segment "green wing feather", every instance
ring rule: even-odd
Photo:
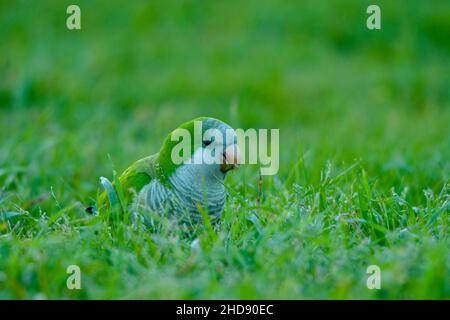
[[[131,203],[132,197],[136,194],[146,185],[151,182],[151,180],[158,176],[157,168],[158,168],[157,162],[158,154],[156,154],[151,156],[138,160],[129,167],[120,175],[118,179],[123,193],[124,199],[127,204]],[[109,197],[105,189],[103,190],[98,198],[97,207],[99,209],[104,209],[110,205]],[[114,181],[113,186],[117,189]]]

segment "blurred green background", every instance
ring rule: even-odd
[[[65,297],[63,273],[57,286],[43,279],[39,270],[52,270],[67,252],[41,259],[34,257],[67,242],[63,236],[79,229],[64,229],[71,219],[84,218],[83,205],[95,198],[99,175],[111,176],[112,169],[120,171],[136,159],[156,152],[166,134],[183,122],[198,116],[213,116],[240,128],[280,128],[280,174],[270,178],[264,188],[264,205],[278,213],[294,187],[316,187],[325,204],[318,210],[324,215],[340,215],[336,210],[326,211],[328,198],[319,188],[328,164],[341,173],[356,163],[365,173],[373,189],[384,199],[392,196],[391,191],[401,194],[402,199],[429,217],[436,213],[432,229],[424,230],[423,246],[406,243],[398,248],[390,242],[394,262],[404,260],[402,252],[430,251],[433,256],[445,256],[440,263],[430,262],[429,280],[415,286],[396,275],[404,270],[393,262],[392,279],[399,281],[395,290],[375,297],[449,297],[448,275],[437,272],[448,271],[448,191],[450,132],[450,5],[449,1],[190,1],[75,1],[81,8],[81,30],[68,31],[66,7],[74,1],[2,1],[0,6],[0,213],[4,213],[0,251],[0,297]],[[294,289],[288,284],[263,291],[265,281],[284,282],[273,278],[262,267],[259,280],[253,280],[254,270],[246,270],[248,277],[216,279],[214,274],[195,284],[191,272],[179,281],[177,267],[174,276],[149,293],[145,291],[137,297],[180,297],[163,289],[183,282],[181,297],[335,297],[366,297],[372,293],[353,288],[355,279],[339,282],[329,278],[316,290],[313,284]],[[256,194],[256,168],[246,168],[229,179],[230,186],[238,191],[248,185],[250,198]],[[366,29],[366,7],[374,2],[381,7],[382,30]],[[95,289],[76,297],[124,297],[131,293],[116,280],[117,290]],[[60,211],[66,221],[57,220],[58,230],[42,229],[39,217],[48,217]],[[31,216],[36,222],[18,223],[16,229],[4,218],[9,211]],[[360,172],[334,186],[351,197],[356,193],[350,186],[353,178],[359,181]],[[414,216],[407,222],[385,227],[399,233],[419,218]],[[151,256],[153,272],[162,272],[164,263]],[[431,258],[413,255],[412,269]],[[46,237],[57,233],[61,238],[56,244]],[[433,202],[424,195],[424,190],[436,195]],[[277,273],[289,277],[289,267]],[[94,256],[97,249],[83,249]],[[235,289],[225,289],[231,283],[238,285]],[[246,245],[238,241],[236,251]],[[349,255],[357,249],[348,245]],[[332,236],[322,241],[334,242]],[[317,253],[311,247],[311,258]],[[26,245],[26,239],[36,241]]]

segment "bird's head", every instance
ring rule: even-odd
[[[165,140],[159,152],[159,165],[164,176],[168,177],[176,171],[180,166],[193,166],[189,168],[197,175],[205,177],[224,178],[227,172],[238,167],[241,163],[240,152],[237,142],[237,137],[233,128],[227,124],[217,119],[205,117],[201,117],[192,120],[181,125],[170,133]]]

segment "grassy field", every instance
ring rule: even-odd
[[[82,30],[69,32],[66,27],[66,7],[74,1],[12,1],[0,1],[0,299],[223,298],[389,299],[450,298],[449,210],[450,128],[450,1],[376,1],[382,9],[382,30],[371,32],[366,27],[368,1],[189,1],[108,1],[108,5],[86,0],[75,1],[81,7]],[[212,228],[203,223],[190,237],[168,221],[159,231],[151,233],[143,227],[124,224],[112,231],[104,222],[85,213],[83,208],[96,198],[100,175],[111,178],[139,158],[157,152],[165,136],[181,123],[201,115],[217,117],[237,128],[280,128],[280,173],[263,179],[261,204],[256,206],[258,191],[258,166],[244,166],[227,179],[228,198],[222,220]],[[82,290],[68,290],[66,267],[76,264],[82,269]],[[381,290],[369,290],[366,285],[368,265],[379,265],[382,277]]]

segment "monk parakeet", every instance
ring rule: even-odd
[[[236,134],[228,124],[213,118],[202,117],[184,123],[168,135],[158,153],[152,155],[136,161],[119,176],[120,185],[132,211],[149,210],[153,212],[188,216],[195,221],[200,219],[202,210],[215,217],[219,217],[223,209],[225,200],[225,191],[224,180],[228,171],[239,166],[240,162],[240,157]],[[99,209],[104,208],[110,204],[111,192],[103,192],[99,197],[97,205]],[[181,137],[180,132],[190,133],[190,147],[180,151]],[[180,159],[173,159],[178,156],[184,160],[180,163]]]

